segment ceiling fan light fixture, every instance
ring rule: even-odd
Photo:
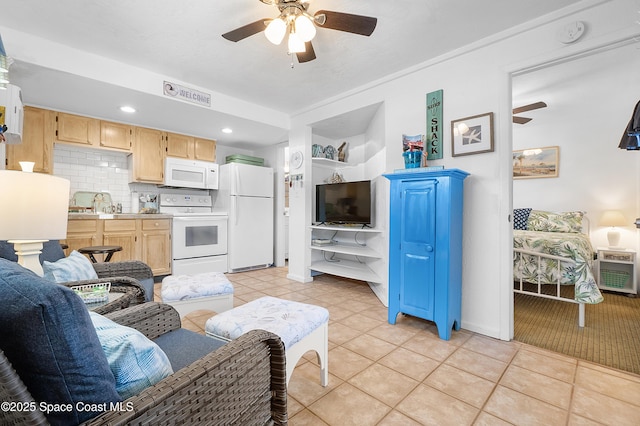
[[[282,41],[286,33],[287,28],[287,24],[280,18],[273,19],[267,26],[264,32],[265,36],[272,44],[279,45]]]
[[[295,32],[291,32],[289,35],[288,42],[288,49],[290,53],[298,53],[305,52],[306,48],[305,49],[305,44],[301,39]]]
[[[310,18],[304,15],[298,15],[295,20],[295,25],[296,33],[303,42],[307,42],[312,40],[316,34],[316,30],[315,26]]]

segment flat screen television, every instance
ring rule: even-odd
[[[357,224],[372,225],[371,205],[372,201],[371,190],[371,181],[366,180],[362,181],[324,184],[316,185],[316,222],[321,223],[346,224]]]

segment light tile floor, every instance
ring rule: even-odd
[[[227,275],[235,287],[234,302],[236,306],[266,295],[323,306],[330,311],[329,336],[329,386],[321,387],[319,380],[319,368],[314,354],[310,352],[298,364],[289,383],[289,425],[403,425],[598,425],[640,425],[640,376],[615,370],[513,341],[505,342],[463,330],[454,332],[450,341],[440,340],[434,323],[399,314],[396,326],[387,323],[387,311],[365,283],[332,276],[316,277],[313,283],[302,284],[286,278],[287,268],[270,268],[261,270]],[[205,321],[214,313],[207,311],[196,311],[183,319],[183,327],[203,333]],[[160,293],[156,284],[156,299]]]

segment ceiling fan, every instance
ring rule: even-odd
[[[279,45],[288,33],[288,52],[296,54],[298,62],[302,63],[317,59],[311,41],[316,33],[316,27],[330,29],[367,36],[372,35],[377,23],[377,18],[325,10],[321,10],[312,15],[308,13],[309,2],[304,0],[259,0],[263,3],[277,7],[280,13],[276,18],[265,18],[243,26],[222,35],[225,39],[235,42],[239,41],[258,33],[264,31],[267,38],[274,44]]]
[[[514,115],[513,118],[513,123],[520,124],[525,124],[532,120],[531,118],[521,117],[517,117],[516,114],[518,114],[529,111],[547,107],[547,104],[544,102],[538,102],[534,103],[515,108],[512,111]]]

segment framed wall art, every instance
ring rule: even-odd
[[[493,112],[482,114],[451,121],[452,156],[458,156],[483,153],[494,151],[493,134]]]
[[[558,177],[559,159],[559,146],[551,146],[549,147],[535,148],[513,151],[513,179],[546,178]]]

